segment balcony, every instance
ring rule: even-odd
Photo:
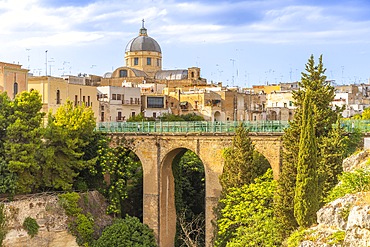
[[[122,100],[121,103],[122,101],[122,105],[140,105],[141,103],[141,101],[139,100]]]

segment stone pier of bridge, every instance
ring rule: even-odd
[[[213,210],[217,205],[221,190],[219,181],[219,177],[222,173],[224,161],[222,155],[224,148],[231,146],[233,134],[229,134],[163,134],[124,134],[113,134],[113,138],[119,138],[123,136],[130,144],[130,148],[139,158],[142,164],[143,172],[143,220],[154,232],[160,247],[170,247],[174,246],[174,242],[176,230],[175,192],[174,179],[172,171],[172,164],[175,157],[179,154],[189,150],[195,153],[203,163],[205,172],[205,202],[206,246],[211,247],[213,238],[214,231],[212,222],[215,218]],[[251,138],[257,151],[264,155],[269,162],[273,171],[274,178],[278,178],[280,172],[281,133],[275,133],[271,134],[265,133],[253,135],[252,132]]]

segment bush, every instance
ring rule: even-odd
[[[287,242],[287,247],[295,247],[299,246],[299,245],[305,238],[306,232],[305,234],[306,229],[305,228],[301,228],[295,231],[288,237]]]
[[[345,238],[345,231],[337,231],[335,232],[328,237],[329,242],[328,243],[328,244],[333,245],[338,244],[342,244]]]
[[[39,225],[37,224],[36,220],[30,217],[28,217],[24,220],[23,225],[23,227],[31,237],[32,238],[37,235],[39,229]]]
[[[146,225],[140,222],[138,218],[127,216],[123,219],[119,219],[115,221],[112,225],[106,228],[103,232],[101,237],[95,242],[94,247],[102,247],[123,246],[138,247],[142,246],[151,247],[155,247],[157,246],[155,237],[152,230]]]
[[[67,215],[70,216],[77,216],[82,210],[78,205],[78,201],[80,198],[79,194],[75,192],[70,192],[72,193],[67,193],[60,195],[59,196],[61,206],[65,209]]]
[[[79,245],[85,245],[91,244],[92,240],[93,240],[94,226],[94,221],[91,215],[85,216],[87,215],[82,214],[78,214],[76,219],[74,223],[74,227],[72,227],[71,232],[72,230],[74,236],[76,236],[76,240]]]
[[[355,171],[351,172],[345,172],[341,175],[339,175],[339,179],[340,183],[335,187],[331,190],[328,196],[325,200],[325,202],[329,202],[333,201],[338,198],[345,196],[347,194],[353,194],[353,193],[369,191],[370,189],[370,171],[366,168],[362,168],[360,169],[356,169]]]

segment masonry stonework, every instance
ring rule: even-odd
[[[123,135],[130,145],[130,148],[134,151],[141,161],[143,169],[143,220],[148,226],[154,230],[159,246],[164,247],[170,247],[174,246],[174,239],[176,231],[176,219],[174,178],[172,172],[172,164],[176,156],[189,150],[197,154],[204,166],[205,170],[206,191],[205,196],[206,210],[205,214],[206,222],[206,246],[212,246],[213,233],[214,233],[212,222],[215,218],[213,210],[217,205],[221,190],[221,186],[219,182],[219,177],[222,173],[224,161],[222,155],[223,149],[231,145],[233,136],[232,134],[170,134],[147,134],[139,135],[138,134],[113,134],[117,138]],[[270,164],[273,170],[274,178],[278,178],[280,171],[281,134],[277,133],[271,134],[259,134],[257,135],[250,135],[256,150],[266,157]]]

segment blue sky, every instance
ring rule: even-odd
[[[295,81],[299,78],[311,53],[317,58],[322,54],[327,77],[336,80],[337,84],[367,83],[370,77],[370,2],[363,0],[346,1],[292,0],[217,1],[139,0],[135,1],[113,0],[0,0],[0,61],[20,63],[36,75],[45,75],[47,59],[48,73],[57,76],[65,74],[91,73],[101,75],[124,64],[124,51],[127,43],[138,34],[143,18],[149,35],[158,41],[163,52],[163,69],[180,69],[195,66],[201,67],[201,75],[210,82],[222,81],[225,85],[252,86],[250,85]]]

